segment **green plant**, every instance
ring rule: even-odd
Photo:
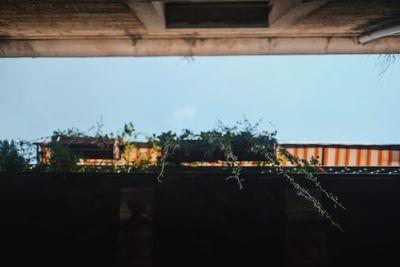
[[[240,153],[246,153],[255,157],[262,157],[266,167],[271,168],[278,174],[284,178],[296,191],[297,195],[311,202],[321,215],[325,218],[334,226],[342,230],[339,224],[335,222],[330,214],[318,199],[318,198],[312,195],[308,189],[300,184],[295,177],[299,173],[314,187],[318,189],[322,194],[336,206],[345,209],[343,205],[339,202],[338,197],[326,190],[314,174],[320,172],[316,159],[307,160],[301,159],[291,154],[286,150],[278,146],[278,142],[276,138],[277,131],[267,132],[265,131],[261,132],[257,130],[259,123],[253,125],[246,119],[233,126],[226,126],[219,121],[216,128],[210,131],[204,131],[199,134],[195,134],[188,130],[184,130],[181,136],[171,132],[164,133],[153,140],[161,149],[162,153],[159,159],[160,172],[157,178],[161,183],[165,173],[165,167],[168,161],[172,159],[175,153],[189,154],[195,140],[199,144],[203,147],[204,158],[209,159],[215,156],[223,157],[225,164],[231,168],[232,174],[225,179],[235,179],[241,191],[243,188],[242,168],[240,160]],[[297,167],[295,170],[286,168],[282,166],[279,156],[285,158]]]
[[[53,131],[52,138],[57,138],[61,136],[74,137],[86,137],[87,135],[82,131],[77,128],[67,128],[69,129],[62,130],[58,129],[58,130]]]
[[[337,228],[341,229],[340,225],[336,223],[318,198],[312,195],[311,190],[304,186],[302,182],[298,181],[298,177],[302,177],[312,188],[316,188],[321,194],[335,206],[345,209],[336,196],[325,189],[315,174],[321,172],[316,159],[306,160],[293,155],[279,145],[276,137],[277,131],[259,131],[259,122],[251,124],[246,118],[232,126],[228,126],[218,121],[216,128],[209,131],[202,131],[198,135],[189,130],[185,130],[179,135],[170,131],[148,137],[148,145],[160,154],[157,164],[159,168],[158,181],[163,182],[167,165],[198,159],[210,162],[218,160],[231,169],[231,174],[226,179],[234,179],[237,183],[240,191],[244,188],[242,160],[255,159],[262,166],[273,170],[287,181],[296,191],[299,196],[311,202],[321,215]],[[135,155],[131,158],[132,149],[136,149],[135,139],[139,136],[132,123],[125,123],[121,134],[102,134],[102,123],[97,123],[97,130],[94,137],[76,129],[58,130],[54,132],[48,145],[51,154],[48,165],[36,164],[35,168],[30,168],[29,164],[32,160],[29,143],[25,142],[4,141],[0,142],[0,171],[24,171],[29,170],[63,172],[92,171],[99,172],[130,172],[134,170],[144,170],[152,166],[148,158],[137,159]],[[113,148],[123,148],[124,166],[118,165],[113,163],[112,166],[81,166],[77,164],[81,157],[59,140],[64,137],[72,137],[95,138],[96,144],[101,148],[108,146],[114,146]],[[296,168],[287,168],[282,165],[282,159],[291,163]]]
[[[382,78],[389,70],[390,69],[396,66],[397,63],[399,62],[400,56],[399,54],[381,54],[378,59],[377,66],[379,69],[379,76]]]
[[[170,131],[160,134],[159,136],[155,136],[153,135],[148,141],[156,150],[161,152],[161,155],[159,159],[160,171],[158,176],[157,177],[158,182],[162,183],[162,178],[164,177],[166,162],[167,164],[167,159],[174,153],[179,144],[178,145],[178,140],[184,140],[186,136],[182,136],[182,139],[178,139],[176,134]]]
[[[24,157],[24,142],[20,142],[3,140],[4,141],[0,141],[0,171],[9,172],[20,172],[28,169],[29,165],[29,160]]]
[[[68,147],[64,145],[59,143],[55,140],[50,143],[49,146],[51,153],[48,169],[55,172],[70,172],[79,171],[81,167],[77,165],[80,158],[78,154],[71,151]]]

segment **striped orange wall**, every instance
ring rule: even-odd
[[[317,158],[321,165],[326,166],[400,166],[400,150],[398,149],[363,148],[349,147],[310,146],[300,147],[294,147],[286,146],[286,149],[291,153],[301,159],[311,159],[311,157]],[[286,165],[290,165],[288,162]]]
[[[351,167],[364,166],[400,166],[400,150],[398,146],[391,147],[385,146],[374,146],[371,148],[367,146],[353,145],[303,145],[292,145],[286,144],[282,146],[287,149],[290,153],[300,158],[309,160],[313,158],[318,160],[321,166],[329,166],[336,167],[347,166]],[[79,164],[88,165],[112,165],[110,164],[122,165],[129,164],[133,162],[139,163],[143,159],[147,159],[151,164],[155,164],[160,153],[150,148],[140,147],[142,148],[134,148],[129,151],[127,155],[123,155],[122,158],[113,160],[102,160],[82,159]],[[193,166],[223,166],[224,162],[200,162],[187,164]],[[48,147],[42,147],[42,163],[49,163],[50,153]],[[244,161],[241,166],[259,166],[261,162],[249,161]],[[291,166],[290,162],[279,155],[278,156],[284,166]]]
[[[312,158],[320,160],[322,157],[323,152],[323,148],[321,147],[314,147],[308,146],[310,147],[286,147],[289,153],[300,158],[300,159],[304,159],[311,160]],[[290,163],[288,162],[283,161],[284,165],[290,165]]]

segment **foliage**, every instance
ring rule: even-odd
[[[157,137],[153,136],[154,137],[150,138],[148,142],[151,143],[153,148],[156,148],[156,151],[160,151],[161,155],[159,159],[160,171],[159,175],[157,177],[158,182],[162,183],[162,179],[164,176],[166,163],[168,158],[172,155],[174,154],[175,150],[178,146],[178,140],[184,140],[186,136],[185,135],[181,136],[181,139],[178,139],[176,134],[170,131],[161,134]]]
[[[74,152],[66,146],[60,143],[59,142],[62,137],[86,137],[85,133],[76,128],[70,128],[65,130],[55,130],[51,136],[51,140],[47,145],[50,150],[50,157],[48,165],[41,166],[41,169],[52,172],[72,172],[79,171],[80,168],[77,164],[80,158],[78,154]]]
[[[308,160],[300,159],[281,147],[278,148],[278,143],[276,137],[277,132],[258,131],[259,122],[253,125],[246,119],[233,126],[227,126],[218,121],[217,128],[210,131],[204,131],[199,134],[195,134],[188,130],[184,130],[181,136],[171,132],[162,133],[158,138],[153,139],[157,146],[161,147],[162,154],[159,160],[160,168],[160,172],[157,178],[161,183],[165,173],[165,167],[169,160],[173,159],[174,154],[182,153],[188,155],[191,153],[193,141],[199,142],[204,149],[204,159],[209,160],[222,152],[223,157],[226,165],[230,167],[232,174],[225,179],[235,179],[241,191],[243,188],[243,178],[241,177],[242,167],[239,158],[240,154],[246,153],[255,156],[261,156],[266,166],[271,167],[289,183],[296,190],[297,195],[311,202],[321,215],[325,218],[334,226],[341,230],[340,225],[336,223],[317,197],[313,196],[308,189],[302,186],[297,180],[290,170],[282,166],[280,157],[287,160],[296,166],[295,174],[300,174],[317,189],[329,200],[335,205],[344,209],[344,206],[339,202],[338,197],[327,191],[314,174],[322,171],[318,166],[318,161],[315,159]]]
[[[0,141],[0,171],[9,172],[18,172],[23,171],[27,169],[29,165],[29,160],[24,157],[24,142],[20,142],[3,140],[4,141]]]
[[[142,169],[149,165],[145,159],[140,160],[137,165],[130,157],[130,151],[136,147],[133,139],[138,136],[132,123],[125,123],[123,127],[122,133],[117,134],[111,133],[107,134],[103,134],[102,129],[104,125],[103,124],[102,119],[89,129],[87,133],[75,128],[54,131],[51,137],[51,141],[48,145],[51,155],[49,164],[45,167],[48,171],[69,172],[83,171],[88,172],[113,172],[117,173],[122,172],[129,172],[134,169]],[[97,146],[102,149],[116,145],[119,147],[123,148],[124,161],[126,162],[126,166],[118,166],[114,165],[110,166],[102,166],[102,162],[101,160],[98,166],[83,166],[77,165],[81,156],[70,149],[65,145],[59,143],[59,140],[63,137],[78,137],[95,138]],[[93,130],[95,130],[94,136],[89,134]]]
[[[383,54],[379,56],[379,60],[377,66],[379,68],[380,72],[379,71],[379,76],[383,77],[387,72],[399,62],[400,55],[398,54]]]
[[[321,171],[317,159],[306,160],[296,157],[283,148],[278,146],[275,130],[270,132],[258,130],[260,122],[251,124],[246,118],[232,126],[227,126],[218,121],[216,128],[196,134],[189,130],[185,130],[179,135],[170,131],[148,137],[148,145],[160,154],[157,164],[159,168],[158,181],[163,182],[167,165],[172,164],[180,164],[191,157],[200,158],[204,161],[213,161],[218,160],[231,169],[231,174],[226,179],[232,179],[236,181],[240,190],[244,189],[241,161],[253,158],[260,162],[267,168],[271,168],[288,182],[296,191],[297,195],[311,202],[321,215],[333,225],[340,229],[340,225],[336,223],[317,197],[312,195],[309,186],[304,187],[298,179],[302,177],[314,188],[318,189],[326,199],[330,201],[335,206],[345,209],[336,196],[325,189],[315,175]],[[54,131],[48,146],[51,154],[48,165],[37,163],[34,168],[28,168],[30,160],[26,159],[23,152],[28,150],[21,149],[23,141],[19,145],[15,142],[0,141],[0,171],[24,171],[28,170],[62,172],[80,172],[84,171],[97,172],[130,172],[134,170],[142,170],[152,167],[148,158],[131,158],[131,151],[136,148],[135,141],[139,136],[132,123],[124,124],[122,132],[118,134],[103,134],[101,130],[103,126],[102,122],[96,124],[97,130],[94,136],[74,128]],[[99,147],[111,146],[123,149],[125,166],[114,164],[110,166],[81,166],[77,164],[81,157],[59,141],[63,137],[87,137],[96,138],[96,142]],[[282,161],[289,161],[296,169],[289,169],[282,166]]]
[[[80,167],[77,164],[80,158],[78,154],[73,152],[69,148],[64,145],[54,141],[49,144],[49,146],[51,153],[50,161],[48,167],[49,171],[60,172],[68,172],[79,171]]]
[[[58,130],[53,131],[52,137],[52,141],[54,141],[58,138],[62,136],[77,137],[83,137],[87,136],[85,133],[80,130],[76,128],[67,128],[69,129],[62,130],[58,129]]]

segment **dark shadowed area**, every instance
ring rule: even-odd
[[[14,266],[34,265],[45,266],[195,266],[252,266],[261,264],[267,266],[321,266],[376,265],[389,264],[397,259],[400,217],[398,205],[393,204],[400,201],[399,175],[371,174],[320,175],[321,181],[341,198],[348,211],[330,209],[346,232],[341,232],[321,220],[319,215],[307,202],[301,201],[280,177],[249,171],[245,176],[245,188],[240,192],[236,184],[225,180],[225,173],[208,170],[189,173],[178,170],[167,175],[163,184],[156,183],[154,173],[121,175],[109,174],[0,174],[0,187],[2,218],[0,224],[1,244],[3,248],[3,262],[10,260]]]

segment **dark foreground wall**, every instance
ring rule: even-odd
[[[134,174],[130,175],[74,174],[66,175],[46,174],[40,175],[30,174],[16,175],[0,174],[0,238],[2,266],[189,266],[259,266],[347,266],[374,265],[379,266],[398,261],[400,230],[400,176],[390,175],[326,175],[321,177],[323,184],[340,197],[348,211],[332,210],[334,217],[346,231],[342,233],[321,220],[316,212],[305,202],[300,201],[281,178],[253,173],[245,174],[245,187],[241,192],[233,181],[225,181],[226,173],[206,172],[191,173],[175,172],[166,176],[163,184],[155,183],[155,174]],[[137,210],[153,214],[151,219],[134,215]],[[135,206],[145,205],[151,203],[151,209],[140,209]],[[126,194],[134,194],[130,201]]]
[[[0,206],[1,216],[0,223],[1,261],[9,261],[8,265],[0,263],[3,266],[112,266],[114,259],[114,253],[116,245],[116,234],[118,223],[119,188],[109,179],[74,176],[40,175],[30,175],[12,176],[0,175]]]
[[[171,177],[157,192],[156,204],[157,262],[157,266],[168,266],[172,263],[182,266],[260,266],[282,266],[284,262],[285,217],[284,184],[274,180],[259,182],[255,180],[245,183],[245,189],[239,191],[237,184],[233,181],[225,181],[224,177],[205,177],[200,175],[185,180]]]

